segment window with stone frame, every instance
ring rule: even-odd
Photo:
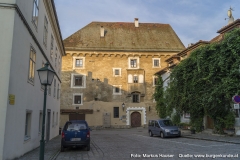
[[[119,74],[119,69],[115,69],[115,75],[119,75],[120,73]]]
[[[30,50],[30,54],[29,67],[29,73],[28,80],[33,83],[34,82],[35,74],[35,70],[36,56],[36,52],[31,46]]]
[[[73,73],[71,75],[71,88],[86,88],[86,75],[81,74],[77,74]]]
[[[25,124],[25,134],[23,135],[25,135],[24,139],[25,141],[31,138],[31,125],[32,111],[28,110],[26,111]]]
[[[82,95],[74,95],[74,104],[82,104]]]
[[[54,48],[54,39],[52,34],[51,36],[51,40],[50,53],[50,59],[53,60]]]
[[[135,75],[133,77],[133,83],[138,83],[138,77],[139,76]]]
[[[139,103],[140,101],[140,94],[138,93],[132,93],[132,102],[135,103]]]
[[[153,76],[153,86],[156,86],[158,82],[158,77],[157,76]]]
[[[130,59],[130,64],[131,68],[137,68],[137,59]]]
[[[153,59],[152,63],[153,61],[153,67],[156,68],[160,67],[160,58],[153,58]]]
[[[45,47],[47,47],[47,43],[48,31],[48,21],[46,16],[45,15],[44,22],[44,30],[43,43]]]
[[[37,27],[38,23],[39,8],[39,0],[33,0],[33,10],[32,21],[35,27]]]
[[[114,118],[119,118],[119,107],[113,107],[113,112],[114,114],[113,113]]]
[[[74,78],[74,86],[83,86],[83,76],[81,75],[75,75]]]
[[[79,68],[83,67],[83,59],[79,58],[76,58],[75,61],[75,67],[81,67]]]
[[[121,85],[113,85],[113,95],[121,95],[122,94],[121,91]]]

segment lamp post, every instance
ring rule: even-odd
[[[123,102],[122,106],[124,112],[124,110],[125,104]]]
[[[40,154],[39,158],[40,160],[44,160],[44,153],[45,143],[44,139],[45,127],[45,123],[46,107],[46,101],[47,89],[47,85],[51,85],[53,80],[53,78],[55,74],[55,72],[50,68],[52,67],[50,67],[48,62],[46,62],[45,66],[42,68],[37,70],[38,72],[39,78],[42,85],[44,85],[44,97],[43,110],[42,127],[42,131],[40,143]]]

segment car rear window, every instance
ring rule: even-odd
[[[85,123],[70,123],[72,122],[68,123],[67,124],[65,129],[68,131],[70,131],[75,130],[73,131],[78,130],[76,131],[80,130],[84,130],[88,128],[87,127]]]

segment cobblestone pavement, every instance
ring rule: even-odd
[[[240,147],[240,137],[230,137],[220,136],[202,133],[192,135],[187,131],[183,131],[183,137],[179,138],[167,138],[163,139],[157,136],[149,137],[146,128],[133,128],[129,129],[120,129],[98,130],[93,130],[91,133],[91,150],[86,152],[85,148],[68,148],[63,152],[59,152],[60,148],[60,136],[55,138],[46,144],[45,159],[68,160],[66,159],[79,160],[83,159],[96,160],[103,160],[138,159],[191,159],[195,156],[202,156],[202,158],[196,158],[199,159],[214,159],[206,156],[230,156],[234,156],[238,155],[238,157],[226,158],[214,158],[215,160],[222,159],[240,159],[240,153],[238,148]],[[38,159],[39,149],[37,149],[20,158],[21,159]],[[143,157],[145,156],[150,156],[150,158]],[[167,158],[168,155],[171,158]],[[201,140],[204,138],[205,140]]]

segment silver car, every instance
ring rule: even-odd
[[[169,137],[180,137],[181,135],[181,131],[179,127],[173,125],[172,121],[168,119],[161,119],[157,120],[149,120],[148,129],[149,136],[152,137],[154,135],[158,135],[162,138]]]

